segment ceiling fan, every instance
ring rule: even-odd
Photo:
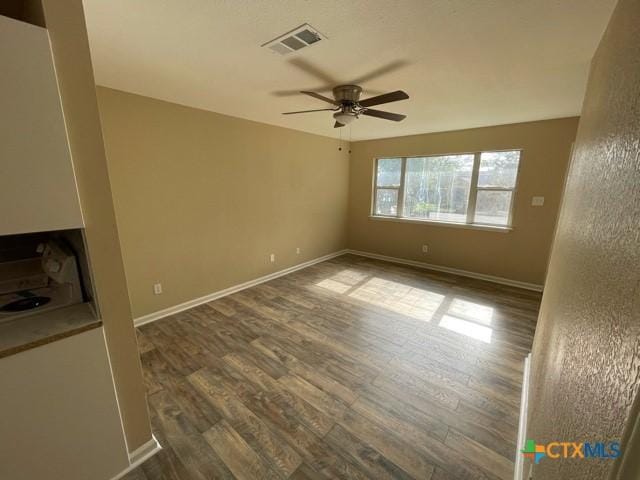
[[[335,120],[334,128],[342,127],[357,119],[361,115],[370,116],[398,122],[403,120],[407,116],[399,114],[373,109],[368,107],[402,100],[410,98],[405,92],[400,90],[360,100],[360,95],[362,91],[361,87],[357,85],[340,85],[333,88],[333,99],[311,91],[301,91],[302,94],[308,95],[334,105],[334,108],[328,108],[311,110],[288,112],[282,113],[286,115],[324,111],[331,111],[335,112],[333,116]]]

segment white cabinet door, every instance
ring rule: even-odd
[[[0,235],[83,227],[83,222],[70,152],[48,36],[46,29],[5,17],[0,15]]]
[[[129,461],[102,329],[98,328],[0,359],[0,384],[2,391],[0,395],[0,478],[4,480],[104,480],[112,478],[129,466]]]

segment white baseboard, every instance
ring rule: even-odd
[[[183,311],[254,286],[305,268],[310,266],[348,253],[347,249],[335,252],[293,266],[225,289],[161,310],[134,319],[134,325],[137,327]]]
[[[145,315],[134,319],[134,325],[137,327],[217,299],[274,279],[307,267],[348,253],[360,256],[401,264],[478,279],[505,285],[541,292],[544,286],[541,285],[518,281],[505,278],[421,262],[356,250],[345,249],[304,262],[293,266],[216,292],[170,307]]]
[[[529,353],[524,362],[523,377],[521,399],[517,441],[514,474],[514,480],[525,480],[529,477],[525,477],[524,458],[520,451],[525,447],[527,424],[528,402],[530,380],[531,360],[531,353]]]
[[[110,480],[117,480],[125,476],[125,475],[139,466],[162,449],[161,446],[153,434],[152,438],[147,442],[129,454],[129,466]]]
[[[491,282],[520,288],[539,292],[543,292],[543,285],[536,284],[519,281],[491,275],[479,273],[448,267],[394,257],[373,253],[356,250],[347,250],[346,253],[401,264],[408,265],[431,270],[448,273],[471,278],[483,280]]]

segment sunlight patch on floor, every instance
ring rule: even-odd
[[[445,296],[437,293],[391,281],[374,277],[348,295],[351,297],[384,308],[388,310],[420,320],[429,321],[442,302]]]
[[[491,307],[466,300],[454,298],[447,312],[454,316],[463,318],[478,323],[485,325],[490,325],[493,317],[494,309]]]
[[[340,282],[349,285],[354,286],[360,283],[369,277],[369,275],[365,273],[350,269],[345,269],[331,277],[332,280]]]
[[[490,306],[457,297],[447,296],[425,289],[373,276],[350,269],[345,269],[336,274],[317,282],[316,286],[402,315],[426,322],[430,322],[435,318],[435,325],[452,332],[490,344],[493,332],[491,326],[495,310]]]
[[[438,325],[449,330],[487,343],[491,343],[492,329],[474,322],[469,321],[448,315],[444,315]]]
[[[315,284],[316,286],[335,292],[341,294],[345,293],[352,288],[352,286],[332,279],[325,279]]]

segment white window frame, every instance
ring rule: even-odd
[[[372,215],[375,215],[375,207],[377,196],[377,192],[379,189],[386,190],[397,190],[397,199],[396,216],[390,216],[376,215],[378,216],[388,218],[400,218],[403,213],[404,199],[404,192],[405,172],[406,158],[400,157],[380,157],[375,159],[374,166],[373,191],[373,197],[372,204],[373,206]],[[377,181],[378,164],[380,160],[384,160],[387,159],[397,159],[401,160],[400,182],[398,187],[392,186],[378,186]]]
[[[404,156],[392,156],[376,157],[374,161],[372,185],[372,192],[370,218],[375,219],[414,223],[434,224],[465,228],[509,231],[513,229],[513,214],[521,167],[523,159],[523,149],[519,148],[486,150],[473,152]],[[423,219],[404,216],[404,191],[407,159],[414,158],[423,158],[449,156],[455,155],[473,155],[474,159],[465,222],[457,222],[432,219]],[[519,160],[514,187],[482,187],[478,186],[480,163],[482,153],[506,152],[519,151]],[[478,191],[511,191],[511,199],[508,216],[507,225],[478,222],[474,221]],[[399,187],[377,185],[378,162],[385,159],[401,159],[401,175]],[[377,189],[393,189],[398,190],[398,204],[396,210],[396,215],[384,215],[376,213]]]

